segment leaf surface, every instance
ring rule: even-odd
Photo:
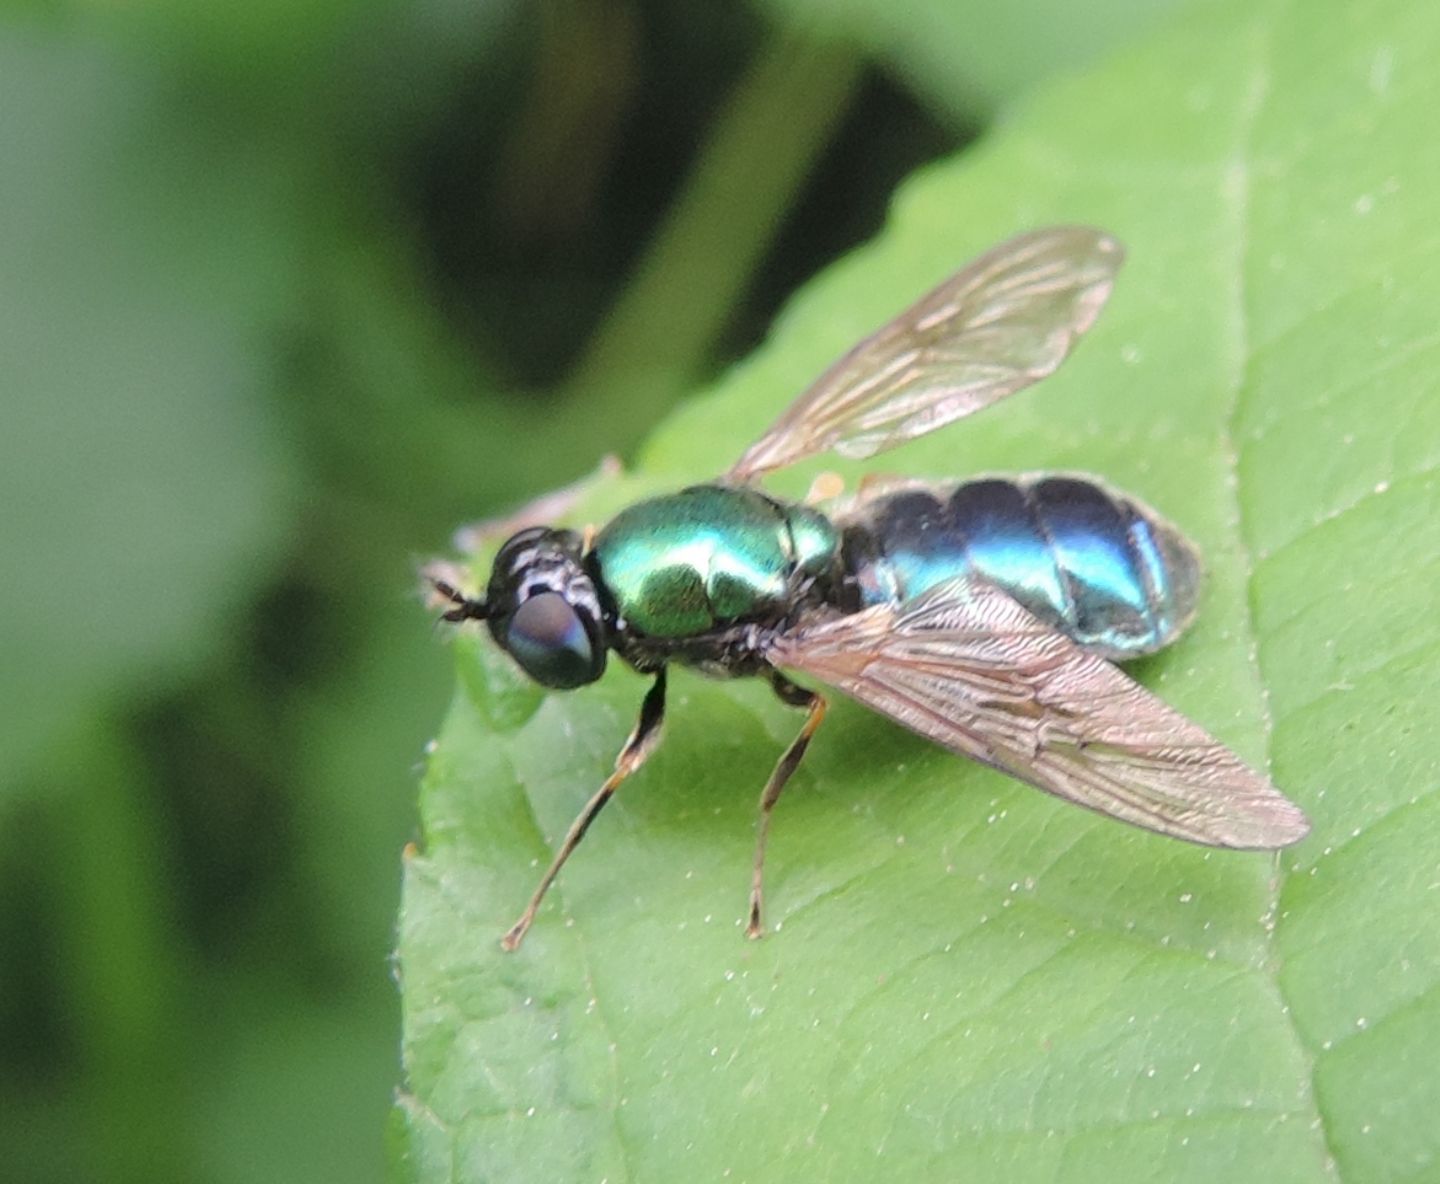
[[[1051,222],[1092,221],[1125,241],[1130,258],[1101,322],[1058,376],[998,409],[883,458],[869,469],[939,476],[1037,468],[1091,470],[1153,503],[1198,540],[1210,565],[1200,623],[1176,648],[1136,668],[1144,682],[1272,774],[1315,820],[1313,836],[1281,857],[1204,851],[1088,815],[937,751],[851,706],[838,704],[777,810],[768,863],[772,936],[754,944],[741,937],[756,797],[773,760],[800,721],[757,685],[675,678],[667,743],[596,824],[518,955],[497,944],[571,817],[609,768],[645,686],[625,671],[573,696],[540,696],[477,636],[457,643],[462,682],[424,779],[422,852],[408,861],[401,927],[406,1083],[393,1123],[396,1160],[409,1180],[602,1180],[920,1180],[1415,1181],[1440,1173],[1440,925],[1435,921],[1440,859],[1440,732],[1432,724],[1440,630],[1432,593],[1440,565],[1440,401],[1435,398],[1440,142],[1433,134],[1440,9],[1380,0],[1347,6],[1232,3],[1204,10],[1105,68],[1047,91],[975,150],[907,184],[884,235],[810,285],[757,356],[657,430],[637,477],[602,492],[595,516],[632,495],[718,473],[830,359],[963,261],[1014,231]],[[780,476],[774,488],[799,496],[819,465]]]

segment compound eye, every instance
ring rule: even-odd
[[[555,689],[571,689],[593,681],[599,676],[600,668],[594,644],[579,613],[558,592],[542,592],[529,598],[519,605],[509,622],[505,639],[505,647],[533,679],[545,686]]]

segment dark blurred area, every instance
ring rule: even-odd
[[[682,0],[346,1],[209,6],[145,0],[127,6],[10,4],[0,20],[0,374],[3,378],[4,591],[0,593],[0,1178],[19,1181],[365,1181],[383,1178],[382,1127],[398,1072],[399,1000],[388,970],[402,846],[410,837],[418,762],[451,694],[451,665],[417,597],[415,562],[445,549],[453,527],[587,472],[604,452],[628,452],[674,401],[755,344],[789,291],[880,226],[890,190],[912,168],[965,142],[985,112],[921,97],[872,51],[766,8]]]

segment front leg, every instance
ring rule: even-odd
[[[771,676],[771,685],[778,697],[788,705],[808,708],[808,716],[800,731],[779,759],[762,792],[753,870],[747,937],[757,938],[763,935],[763,864],[772,811],[784,787],[804,756],[810,740],[825,716],[827,704],[822,696],[799,686],[775,670]]]
[[[542,878],[523,913],[502,938],[501,944],[508,952],[518,948],[534,919],[542,900],[564,864],[584,836],[588,828],[623,780],[637,770],[658,745],[664,713],[666,671],[662,666],[643,701],[638,722],[616,760],[614,770],[573,821],[560,848]]]

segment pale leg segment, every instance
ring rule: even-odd
[[[622,782],[639,768],[658,745],[664,713],[666,674],[663,667],[644,699],[636,726],[617,757],[614,770],[573,821],[559,849],[522,914],[501,939],[502,947],[510,952],[518,948],[532,922],[545,895],[564,864],[584,836],[591,824]]]
[[[808,715],[800,731],[779,759],[762,791],[752,878],[747,936],[756,939],[764,934],[763,915],[763,867],[772,811],[782,791],[804,756],[811,738],[823,720],[827,709],[826,700],[818,694],[800,687],[777,672],[772,677],[772,686],[776,694],[788,705],[807,708]]]

